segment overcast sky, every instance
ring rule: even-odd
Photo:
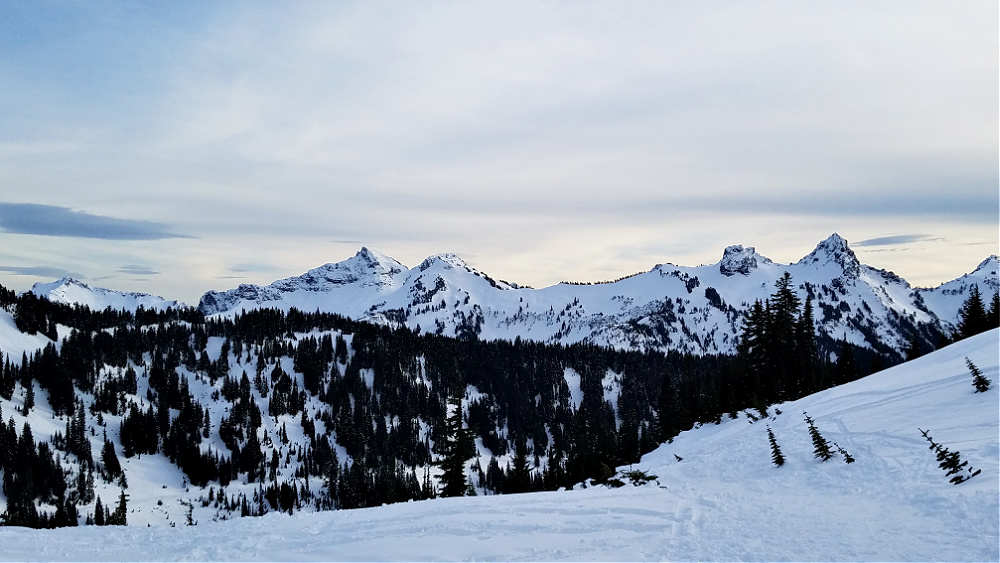
[[[68,274],[103,287],[158,294],[195,304],[203,291],[267,282],[352,256],[363,244],[413,266],[430,254],[453,252],[494,277],[539,287],[565,280],[609,280],[666,262],[688,265],[717,262],[727,244],[744,244],[779,262],[795,262],[834,231],[847,238],[863,262],[894,271],[916,285],[932,286],[970,271],[998,247],[998,137],[998,2],[968,2],[510,2],[131,2],[14,0],[0,3],[0,284],[19,290]]]

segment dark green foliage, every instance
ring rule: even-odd
[[[111,479],[116,479],[123,475],[122,469],[114,448],[113,444],[105,437],[104,443],[101,454],[101,459],[105,474]]]
[[[447,418],[441,447],[439,451],[442,457],[438,464],[442,469],[443,473],[441,477],[442,487],[440,495],[444,497],[462,496],[466,494],[468,486],[465,473],[465,462],[474,455],[475,451],[471,430],[465,427],[461,401],[461,397],[453,396],[449,400],[449,408],[451,412]]]
[[[767,426],[767,431],[772,454],[772,461],[775,465],[780,467],[785,463],[785,459],[777,443],[773,432],[769,426]]]
[[[973,377],[973,384],[977,392],[984,392],[988,391],[991,385],[991,380],[984,376],[981,370],[967,357],[965,359],[967,366]]]
[[[855,462],[855,459],[843,448],[835,442],[833,444],[841,455],[843,456],[845,463],[850,464]]]
[[[828,442],[820,433],[816,427],[813,420],[806,412],[803,412],[806,421],[809,427],[809,431],[814,447],[814,456],[825,462],[833,457],[833,453]]]
[[[807,297],[804,307],[800,308],[801,302],[793,289],[791,277],[787,272],[775,284],[776,290],[765,303],[758,301],[749,309],[745,318],[743,331],[738,348],[747,380],[746,387],[762,401],[767,404],[799,398],[822,387],[817,378],[817,349],[811,296]]]
[[[521,493],[531,491],[531,473],[527,458],[527,448],[524,438],[517,441],[513,463],[508,472],[505,480],[504,493]]]
[[[630,470],[623,473],[621,476],[629,480],[633,486],[640,486],[652,482],[657,482],[658,476],[642,470]]]
[[[973,285],[970,290],[970,294],[959,311],[958,333],[957,338],[966,338],[983,332],[993,327],[987,314],[978,285]]]
[[[961,461],[959,451],[952,452],[948,449],[933,441],[926,430],[917,429],[930,444],[930,449],[934,451],[940,468],[946,472],[946,476],[951,477],[950,482],[957,485],[968,480],[981,473],[981,470],[973,470],[970,466],[968,469],[968,476],[960,473],[968,465],[968,461]]]

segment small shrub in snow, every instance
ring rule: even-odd
[[[843,448],[835,442],[833,444],[844,458],[844,461],[848,464],[854,463],[855,459]]]
[[[772,461],[775,465],[780,467],[785,463],[785,459],[777,443],[773,431],[772,431],[768,425],[767,430],[772,453]]]
[[[973,377],[973,384],[976,389],[976,392],[986,392],[990,387],[992,382],[982,374],[981,370],[966,356],[965,361]]]
[[[814,456],[825,462],[834,456],[829,444],[816,428],[812,419],[804,411],[805,419],[809,427],[809,431],[811,436],[814,447]]]
[[[953,452],[933,441],[926,430],[922,430],[918,428],[931,445],[930,447],[935,453],[941,469],[946,471],[946,475],[951,477],[950,482],[956,485],[968,480],[982,472],[979,470],[975,470],[968,468],[969,475],[961,475],[961,470],[968,465],[968,461],[961,461],[959,451]]]
[[[628,479],[634,486],[638,486],[643,485],[652,481],[656,481],[659,477],[641,470],[630,470],[622,474],[623,477]]]

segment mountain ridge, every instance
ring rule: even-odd
[[[535,341],[566,344],[582,342],[622,349],[677,351],[699,354],[734,353],[746,310],[757,300],[767,300],[777,279],[788,271],[800,300],[814,299],[815,329],[831,353],[840,339],[875,350],[891,349],[899,356],[915,337],[924,348],[933,348],[957,327],[958,311],[974,284],[987,299],[999,288],[996,254],[985,259],[971,272],[933,288],[915,288],[893,272],[862,264],[845,239],[834,232],[798,261],[788,264],[775,263],[751,246],[728,245],[717,263],[691,267],[665,263],[608,283],[561,283],[536,290],[493,278],[451,253],[433,254],[411,269],[389,256],[363,246],[354,256],[263,285],[241,284],[234,289],[205,292],[197,306],[204,314],[228,316],[259,308],[330,312],[356,319],[454,337]],[[56,291],[55,287],[31,290],[57,301],[105,304],[106,300]],[[140,295],[90,288],[95,295]]]
[[[375,292],[360,291],[364,285],[330,287],[328,292],[316,292],[307,275],[282,279],[267,286],[241,286],[236,290],[206,293],[198,307],[207,315],[229,315],[259,307],[295,308],[334,312],[354,318],[452,336],[509,339],[519,338],[552,343],[586,342],[624,349],[675,350],[702,354],[734,352],[744,312],[755,300],[767,298],[777,278],[787,271],[792,275],[800,299],[815,298],[817,311],[816,329],[831,341],[843,339],[875,349],[885,346],[900,353],[917,332],[927,348],[933,348],[940,337],[953,331],[961,303],[952,298],[939,298],[936,288],[914,290],[906,280],[891,272],[862,264],[844,238],[835,232],[794,264],[779,264],[757,252],[753,246],[730,245],[717,263],[693,267],[665,264],[611,282],[559,284],[536,290],[494,280],[453,254],[436,254],[410,269],[393,260],[400,270],[394,290],[387,283]],[[995,257],[984,260],[977,269],[961,277],[968,283],[951,289],[948,296],[965,296],[971,283],[982,283],[986,289],[996,289]],[[355,261],[369,249],[363,247],[359,254],[339,264]],[[488,288],[475,278],[491,283]]]

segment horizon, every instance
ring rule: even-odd
[[[1000,248],[1000,35],[997,2],[841,4],[774,1],[720,4],[539,5],[529,2],[401,5],[383,2],[252,5],[225,0],[211,3],[130,4],[10,3],[0,7],[0,103],[7,109],[0,118],[0,284],[19,291],[66,276],[97,286],[191,302],[206,292],[248,283],[264,285],[349,256],[363,244],[410,265],[436,253],[452,252],[493,277],[535,287],[613,279],[662,263],[713,264],[729,244],[751,245],[776,262],[793,263],[834,231],[850,241],[861,262],[894,272],[918,287],[933,287],[965,274]]]
[[[230,287],[205,290],[189,300],[174,295],[152,294],[154,296],[196,307],[202,296],[211,291],[225,291],[246,283],[251,285],[266,286],[281,280],[298,277],[313,269],[346,261],[356,256],[366,249],[373,253],[396,261],[411,270],[415,268],[426,259],[451,253],[437,253],[431,254],[416,262],[410,263],[398,260],[394,257],[368,245],[361,245],[356,252],[335,261],[316,265],[300,272],[259,283],[249,282],[241,282]],[[696,268],[717,265],[722,259],[723,248],[717,260],[693,265],[676,263],[669,261],[660,262],[651,266],[647,269],[622,274],[611,278],[596,280],[562,279],[544,286],[536,286],[494,276],[488,271],[476,268],[481,272],[501,281],[518,285],[522,289],[543,289],[564,283],[579,284],[605,284],[651,271],[658,266],[666,264],[684,268]],[[875,268],[887,270],[903,278],[914,288],[931,289],[955,280],[975,271],[984,262],[992,258],[997,258],[997,254],[989,254],[966,271],[933,285],[916,285],[904,275],[858,259],[861,264]],[[53,284],[67,280],[80,282],[91,288],[99,288],[128,293],[133,291],[117,287],[108,287],[70,276],[64,276],[59,278],[36,282],[24,289],[6,286],[19,294],[31,290],[37,284]],[[752,248],[757,255],[764,257],[779,265],[793,265],[813,251],[806,252],[798,259],[789,262],[773,259],[765,253],[761,252],[753,245],[738,245],[748,249]],[[835,232],[828,237],[817,242],[813,249],[828,238],[840,235]],[[847,239],[848,247],[857,255],[858,251]],[[454,254],[471,266],[475,267],[460,255]]]

